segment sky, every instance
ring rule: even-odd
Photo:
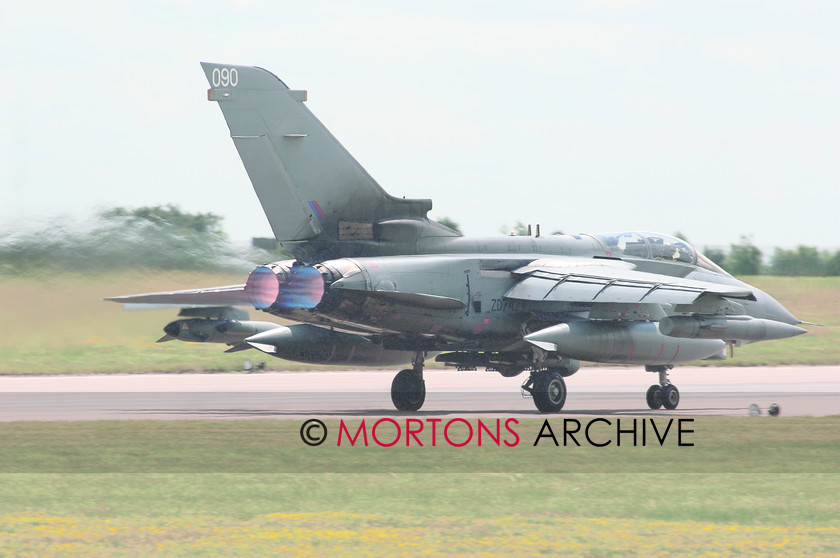
[[[840,249],[840,33],[840,2],[760,1],[663,2],[638,0],[489,2],[485,1],[366,2],[219,0],[146,1],[142,2],[3,0],[0,9],[0,231],[46,224],[63,217],[84,218],[103,208],[175,204],[185,211],[219,213],[232,240],[272,235],[217,106],[206,100],[207,85],[199,61],[261,66],[295,89],[308,89],[307,106],[391,195],[433,199],[432,218],[451,217],[467,235],[494,236],[519,223],[541,224],[543,232],[678,231],[699,247],[725,247],[746,235],[759,247],[815,246]]]

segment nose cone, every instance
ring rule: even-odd
[[[546,351],[553,352],[558,350],[558,344],[570,336],[571,331],[569,325],[565,323],[561,323],[529,334],[524,336],[524,340]]]
[[[245,339],[246,342],[250,343],[252,342],[265,344],[280,345],[293,341],[292,331],[289,327],[283,326],[278,326],[278,327],[253,335]]]
[[[244,342],[259,350],[269,354],[276,354],[279,347],[285,347],[288,343],[293,342],[292,330],[288,327],[284,326],[278,326],[277,328],[271,329],[246,338]]]
[[[180,321],[175,321],[170,323],[164,327],[164,332],[169,336],[176,338],[180,335],[181,331],[181,325]]]
[[[804,322],[797,318],[776,300],[768,294],[756,289],[754,292],[758,302],[763,310],[765,319],[772,320],[792,325],[796,325]]]

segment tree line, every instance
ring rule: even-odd
[[[253,265],[291,257],[279,247],[271,251],[254,247],[245,249],[232,246],[222,228],[223,217],[210,213],[188,213],[173,205],[132,208],[116,207],[99,212],[93,219],[85,223],[54,221],[40,230],[0,230],[0,274],[17,274],[50,269],[76,270],[80,271],[140,267],[159,269],[226,270],[235,271],[247,270]],[[776,248],[767,256],[747,237],[742,236],[737,243],[730,244],[728,250],[706,246],[703,254],[733,275],[840,276],[840,250],[833,251],[802,245],[792,249]],[[528,234],[528,227],[518,221],[513,227],[503,227],[499,232],[521,235]],[[459,224],[443,216],[438,221],[460,232]],[[680,232],[673,235],[687,240]]]
[[[752,241],[749,237],[741,236],[738,242],[729,245],[729,250],[713,247],[706,247],[703,251],[704,255],[731,274],[736,276],[759,275],[792,276],[840,276],[840,250],[821,250],[813,246],[800,245],[793,249],[774,248],[769,255],[764,254]],[[512,227],[504,226],[500,228],[500,232],[519,236],[529,234],[529,228],[519,220]],[[448,218],[444,224],[460,232],[458,225]],[[675,231],[674,236],[691,243],[684,234]],[[563,234],[558,231],[551,234]]]
[[[738,243],[730,244],[729,251],[716,248],[706,248],[703,253],[710,259],[733,275],[820,276],[840,276],[840,251],[821,250],[812,246],[800,245],[793,249],[774,248],[769,257],[753,244],[749,238],[742,236]]]
[[[65,218],[53,219],[50,223],[11,230],[0,230],[0,275],[29,275],[56,271],[96,272],[129,269],[247,271],[255,264],[278,259],[262,250],[234,247],[229,241],[222,228],[223,217],[210,213],[187,213],[173,205],[127,208],[118,207],[101,211],[91,218],[82,221]]]

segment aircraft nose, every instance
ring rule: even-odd
[[[764,318],[794,325],[804,323],[797,318],[780,303],[768,294],[758,290],[755,294],[764,310]]]

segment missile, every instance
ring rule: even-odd
[[[660,333],[655,323],[649,322],[614,322],[573,321],[555,325],[524,336],[525,341],[545,350],[571,359],[610,363],[655,365],[660,364],[672,364],[703,359],[720,353],[725,347],[724,341],[717,339],[683,339],[666,336]]]
[[[394,364],[406,364],[411,362],[412,353],[407,351],[388,350],[381,344],[377,344],[363,336],[333,331],[306,324],[299,324],[277,327],[276,323],[274,328],[249,337],[243,341],[250,346],[268,354],[287,360],[317,364],[344,364],[386,366]]]
[[[716,317],[694,316],[673,316],[662,319],[659,324],[659,331],[663,334],[675,338],[736,340],[753,341],[784,339],[806,333],[805,329],[790,324],[777,321],[743,316]]]
[[[186,342],[195,342],[224,343],[228,344],[241,343],[244,339],[253,335],[279,327],[276,323],[266,322],[229,320],[198,318],[175,320],[164,327],[165,335],[157,342],[163,342],[177,339]]]

